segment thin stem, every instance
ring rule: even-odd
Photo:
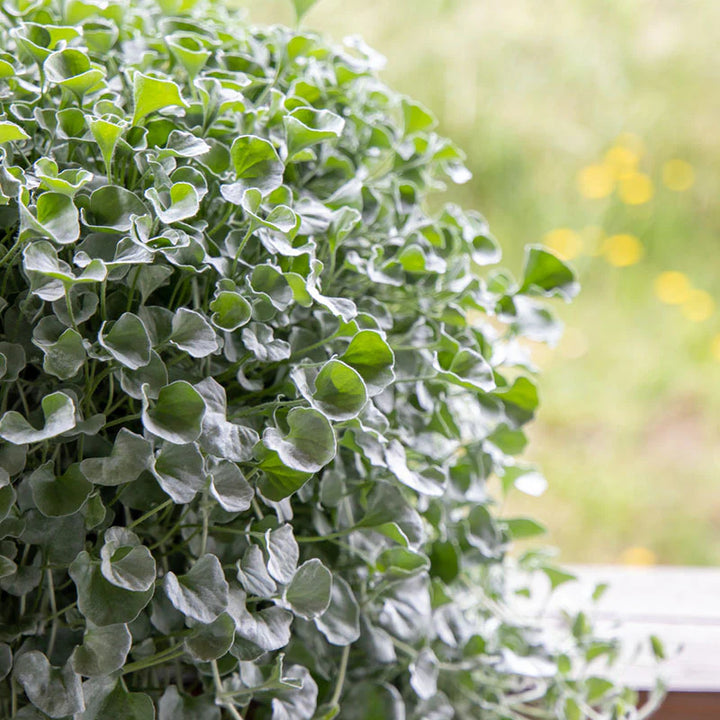
[[[213,678],[216,694],[216,699],[220,701],[222,707],[226,708],[231,715],[236,720],[243,720],[243,718],[234,706],[231,701],[223,700],[224,695],[223,690],[222,683],[216,659],[211,662]]]
[[[173,503],[173,499],[168,499],[154,508],[148,511],[137,519],[128,525],[128,529],[135,527],[172,504]]]
[[[56,599],[52,573],[52,569],[48,568],[46,571],[46,576],[50,606],[53,616],[51,631],[47,651],[47,656],[51,658],[56,640],[58,625],[58,621]]]
[[[129,415],[109,422],[105,424],[104,429],[135,420],[139,419],[143,416],[140,412],[135,414]]]
[[[339,672],[333,694],[330,700],[330,706],[333,707],[338,705],[342,692],[346,674],[350,650],[351,645],[347,645],[343,648],[343,652],[341,658]]]
[[[176,645],[149,657],[129,664],[124,667],[122,671],[123,675],[142,670],[177,659],[183,655],[185,651],[183,645]]]

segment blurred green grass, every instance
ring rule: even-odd
[[[712,303],[720,303],[720,131],[720,64],[715,60],[720,41],[720,3],[710,0],[548,0],[540,5],[532,0],[485,1],[476,0],[321,0],[306,18],[306,25],[340,38],[357,32],[389,59],[383,76],[390,84],[424,102],[440,119],[440,130],[467,151],[473,182],[451,191],[454,198],[485,213],[513,268],[519,269],[524,243],[541,242],[558,227],[574,231],[584,249],[573,259],[585,288],[573,306],[557,308],[568,327],[558,350],[538,353],[543,403],[528,454],[542,465],[551,487],[541,499],[513,496],[506,505],[506,513],[529,513],[545,522],[565,561],[713,564],[720,560],[720,313]],[[653,198],[636,206],[622,203],[617,194],[597,199],[582,197],[577,179],[584,167],[603,163],[604,154],[619,142],[637,154],[638,170],[652,179]],[[654,288],[659,273],[681,271],[704,294],[692,320],[692,301],[681,308],[661,302]],[[629,234],[640,242],[642,257],[625,267],[615,267],[597,237]],[[286,0],[240,0],[254,21],[292,21]],[[673,158],[690,163],[695,181],[683,192],[669,190],[662,182],[663,165]]]

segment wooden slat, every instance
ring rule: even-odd
[[[575,610],[585,607],[593,619],[599,632],[607,637],[619,637],[624,641],[625,653],[619,666],[612,672],[618,680],[638,689],[650,689],[659,672],[670,691],[720,692],[720,570],[710,568],[583,566],[570,567],[580,578],[580,583],[569,583],[563,586],[548,600],[549,586],[536,585],[533,589],[534,600],[524,605],[524,612],[542,615],[549,623],[562,609]],[[648,648],[647,637],[656,635],[664,641],[670,658],[661,667],[656,664]],[[609,588],[595,607],[588,603],[594,587],[600,582],[609,584]],[[646,649],[638,655],[634,649],[642,642]],[[691,720],[695,716],[688,714],[686,719]],[[720,712],[713,717],[720,718]]]

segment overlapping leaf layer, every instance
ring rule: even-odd
[[[169,0],[6,0],[0,18],[0,318],[0,715],[21,718],[251,720],[369,720],[555,717],[580,718],[589,705],[625,716],[632,698],[599,681],[575,676],[587,655],[611,654],[614,647],[593,642],[584,623],[553,647],[506,610],[504,555],[508,540],[540,531],[531,520],[499,518],[486,489],[491,476],[532,493],[544,484],[537,472],[516,460],[538,402],[530,361],[519,340],[553,341],[559,329],[542,298],[575,294],[572,271],[542,249],[530,247],[521,280],[494,266],[501,254],[482,217],[451,205],[431,213],[426,197],[444,183],[468,178],[459,149],[435,133],[433,117],[418,104],[391,91],[376,76],[380,58],[356,38],[337,48],[314,35],[281,28],[253,28],[220,7]],[[522,562],[562,579],[542,553],[528,553]]]

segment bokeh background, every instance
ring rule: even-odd
[[[720,3],[715,0],[427,0],[321,0],[306,17],[305,24],[337,38],[359,33],[388,59],[383,76],[391,85],[425,103],[439,117],[440,130],[467,151],[473,181],[451,191],[451,198],[485,213],[512,269],[519,270],[525,243],[544,243],[572,262],[580,275],[584,291],[572,305],[556,308],[567,326],[564,338],[555,350],[536,348],[543,402],[527,454],[541,465],[550,487],[540,499],[514,494],[503,512],[530,514],[548,525],[548,541],[560,547],[564,561],[714,565],[720,561],[720,64]],[[235,0],[256,22],[292,22],[289,0]]]

